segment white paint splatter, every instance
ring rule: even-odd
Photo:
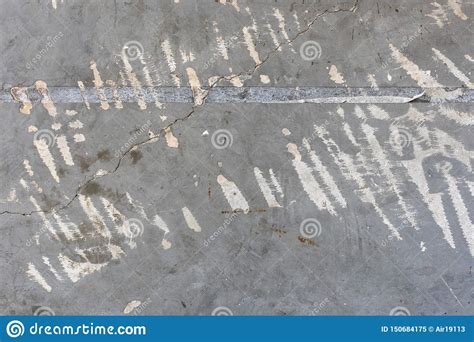
[[[272,190],[269,185],[267,181],[264,177],[262,171],[257,167],[254,168],[254,173],[258,184],[262,192],[267,203],[270,208],[275,208],[282,207],[278,202],[274,195]]]
[[[39,154],[39,155],[43,162],[45,164],[54,180],[58,183],[60,182],[56,169],[56,165],[55,164],[54,159],[49,149],[49,147],[47,143],[44,139],[35,139],[33,142]]]
[[[183,215],[186,223],[190,229],[196,232],[201,232],[202,229],[201,228],[194,216],[187,207],[183,207],[182,210]]]
[[[223,192],[227,200],[233,211],[241,210],[245,213],[248,213],[249,209],[249,205],[245,198],[235,183],[227,179],[222,175],[218,175],[217,181],[220,185]]]
[[[337,84],[344,84],[345,82],[343,77],[342,74],[340,74],[336,66],[335,65],[331,65],[329,72],[330,79]]]
[[[173,134],[171,127],[169,127],[165,129],[165,138],[168,146],[173,148],[177,148],[179,147],[179,143],[178,140]]]
[[[434,48],[432,48],[433,51],[438,59],[442,61],[447,67],[452,74],[459,80],[465,84],[468,88],[473,89],[474,87],[474,83],[472,83],[466,75],[460,70],[456,66],[453,61],[452,61],[438,50]]]
[[[52,287],[49,285],[45,279],[37,269],[34,264],[30,263],[28,263],[28,267],[26,272],[29,278],[33,281],[37,283],[42,287],[48,292],[52,292]]]

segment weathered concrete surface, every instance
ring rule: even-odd
[[[384,4],[373,1],[306,2],[235,1],[182,1],[25,2],[2,1],[1,67],[3,131],[1,145],[0,223],[3,237],[0,242],[1,306],[3,314],[30,314],[42,306],[57,314],[211,314],[215,309],[236,314],[472,314],[472,259],[474,252],[474,213],[472,67],[472,2],[439,1],[431,4],[397,1]]]

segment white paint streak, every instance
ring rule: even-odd
[[[43,259],[43,263],[49,268],[50,272],[54,275],[57,280],[62,281],[63,281],[63,279],[61,275],[59,273],[53,266],[50,261],[48,257],[44,256],[41,258]]]
[[[43,106],[47,111],[50,116],[54,117],[57,115],[57,111],[55,106],[54,103],[49,95],[48,87],[47,86],[46,82],[39,80],[34,83],[36,84],[35,85],[36,89],[41,96],[42,97],[41,102]]]
[[[453,61],[452,61],[438,50],[434,48],[432,48],[433,51],[438,59],[445,63],[450,72],[459,80],[465,84],[468,88],[473,89],[474,87],[474,83],[472,83],[466,75],[460,70],[456,66]]]
[[[250,56],[258,66],[262,63],[258,53],[250,31],[250,27],[243,27],[242,31],[244,35],[244,42],[249,52]],[[252,29],[253,29],[255,33],[255,25]]]
[[[218,175],[217,181],[220,185],[223,192],[227,200],[233,211],[241,210],[245,213],[248,213],[249,209],[249,205],[245,198],[235,183],[227,179],[222,175]]]
[[[448,0],[448,5],[454,13],[457,16],[461,19],[463,20],[467,20],[468,18],[464,12],[462,10],[461,4],[457,1],[459,0]]]
[[[86,93],[86,88],[82,81],[78,81],[77,83],[81,93],[81,95],[85,104],[87,109],[90,110],[90,104],[87,98]]]
[[[444,171],[444,176],[447,182],[448,186],[448,192],[456,213],[457,217],[459,223],[471,254],[474,258],[474,225],[469,216],[469,213],[458,187],[458,184],[455,178],[450,175],[448,171]]]
[[[312,174],[312,170],[302,161],[302,157],[296,145],[290,142],[287,146],[288,151],[293,157],[292,163],[297,173],[304,190],[307,194],[312,202],[321,210],[326,210],[333,215],[337,215],[332,205],[321,188],[319,184]]]
[[[337,84],[344,84],[345,82],[343,77],[342,74],[340,74],[336,66],[335,65],[331,65],[329,72],[330,79]]]
[[[97,233],[106,238],[109,239],[111,238],[111,234],[106,225],[104,220],[102,216],[94,205],[90,197],[87,197],[79,193],[78,197],[83,210],[86,214],[91,222]]]
[[[61,135],[56,138],[57,145],[62,156],[67,166],[74,166],[73,158],[72,157],[65,135]]]
[[[177,148],[179,147],[179,143],[178,140],[173,134],[171,127],[169,127],[165,129],[165,138],[168,146],[173,148]]]
[[[121,58],[123,62],[125,74],[127,75],[128,80],[130,83],[133,89],[133,91],[136,97],[137,97],[137,101],[138,105],[141,110],[145,110],[147,108],[146,103],[143,96],[143,90],[141,84],[136,75],[133,71],[133,69],[128,59],[128,57],[124,50],[123,52],[122,50],[121,57]]]
[[[205,92],[201,89],[201,85],[196,73],[194,69],[189,67],[186,70],[188,78],[189,84],[191,88],[193,95],[194,105],[198,106],[198,105],[202,105],[205,94]]]
[[[30,263],[28,263],[28,267],[26,272],[29,278],[33,281],[37,283],[44,288],[47,292],[51,292],[53,288],[49,285],[45,279],[37,269],[34,264]]]
[[[164,235],[161,243],[163,248],[163,249],[167,250],[167,249],[171,248],[172,245],[170,241],[165,238],[166,236],[170,231],[168,226],[164,220],[158,215],[155,215],[153,220],[153,224],[157,226],[158,228],[164,232]]]
[[[262,171],[257,167],[254,168],[254,173],[258,184],[260,188],[269,207],[272,208],[282,207],[278,202],[274,195],[272,190],[269,185],[267,181],[264,177]]]
[[[183,215],[185,219],[186,223],[190,229],[196,232],[201,232],[202,229],[193,215],[187,207],[183,207],[182,210]]]
[[[103,88],[104,84],[102,80],[96,64],[93,60],[90,64],[90,69],[92,70],[94,77],[93,83],[94,83],[96,89],[97,95],[101,103],[101,108],[104,110],[108,110],[110,107],[107,101],[104,90]]]
[[[33,141],[33,142],[38,152],[41,159],[48,169],[54,180],[58,183],[60,182],[56,169],[56,165],[55,164],[54,159],[49,149],[49,147],[46,141],[42,139],[37,139]]]

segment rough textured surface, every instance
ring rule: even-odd
[[[165,314],[194,315],[221,314],[279,315],[390,314],[473,314],[472,258],[474,254],[473,89],[472,2],[444,0],[434,2],[414,1],[222,1],[10,1],[2,0],[0,32],[3,131],[1,135],[0,240],[1,314],[50,314]]]

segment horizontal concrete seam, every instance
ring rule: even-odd
[[[325,103],[401,103],[414,102],[437,103],[474,103],[474,89],[458,87],[452,88],[439,88],[452,94],[458,91],[458,96],[439,98],[430,96],[425,93],[431,93],[438,88],[400,87],[382,87],[378,88],[364,87],[307,87],[303,86],[297,87],[223,87],[202,87],[203,92],[213,89],[206,98],[206,103]],[[144,87],[142,93],[145,103],[155,103],[157,98],[161,103],[193,103],[193,94],[190,87]],[[49,87],[49,95],[54,102],[60,104],[66,104],[83,103],[85,100],[90,103],[102,103],[95,87],[89,87],[82,90],[77,87]],[[137,103],[137,97],[132,87],[124,87],[116,88],[104,87],[102,89],[107,102],[112,103],[116,100],[117,93],[122,102],[129,103]],[[9,91],[3,90],[0,94],[0,101],[5,103],[18,102]],[[42,97],[34,88],[28,88],[28,98],[33,103],[41,102]]]

